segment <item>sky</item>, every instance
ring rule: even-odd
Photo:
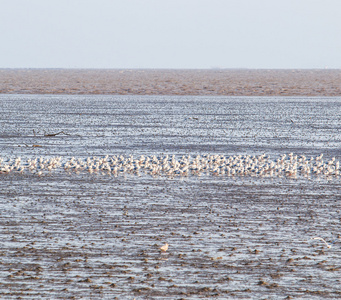
[[[0,0],[0,68],[163,68],[180,69],[237,68],[286,69],[293,68],[341,68],[341,0]]]

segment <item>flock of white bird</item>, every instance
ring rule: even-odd
[[[32,173],[41,176],[63,168],[66,172],[83,172],[113,175],[117,176],[120,174],[134,174],[138,175],[142,173],[148,174],[154,176],[166,176],[170,177],[183,176],[198,176],[202,175],[229,176],[283,177],[314,176],[339,177],[341,171],[339,162],[334,157],[327,161],[323,161],[323,154],[315,157],[308,158],[303,155],[299,156],[292,153],[287,155],[283,155],[272,161],[268,155],[235,155],[231,156],[217,155],[199,155],[194,157],[188,156],[176,157],[175,155],[151,156],[140,156],[135,158],[131,155],[127,157],[122,155],[117,155],[101,157],[89,157],[85,159],[72,157],[67,159],[60,157],[46,158],[42,157],[38,158],[23,160],[19,157],[18,158],[5,160],[0,157],[0,174],[19,173]]]

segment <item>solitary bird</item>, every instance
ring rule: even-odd
[[[320,240],[325,243],[328,248],[331,248],[332,246],[332,245],[327,243],[323,238],[317,237],[312,238],[310,239]]]
[[[167,251],[169,246],[167,242],[166,244],[159,248],[162,252],[166,252]]]

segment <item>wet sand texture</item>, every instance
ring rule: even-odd
[[[313,299],[341,299],[341,267],[340,211],[341,187],[340,176],[335,173],[339,168],[341,141],[340,120],[341,112],[340,97],[322,98],[176,96],[22,95],[0,95],[0,152],[3,159],[0,177],[0,298],[6,299],[138,299]],[[107,155],[124,155],[125,159],[147,156],[175,155],[177,162],[184,155],[191,155],[192,159],[205,153],[213,155],[269,155],[272,161],[287,153],[285,161],[295,164],[297,159],[297,178],[284,172],[271,177],[257,172],[257,176],[237,174],[216,174],[213,167],[200,174],[176,174],[169,177],[152,170],[160,165],[154,164],[133,175],[120,164],[116,176],[95,159],[93,172],[74,169],[75,161],[85,162],[90,155],[102,160]],[[307,163],[311,174],[306,177],[305,161],[312,157],[323,173],[314,175],[314,165]],[[59,168],[48,171],[50,163],[44,159],[61,156]],[[28,159],[36,159],[37,167],[30,172]],[[328,244],[334,242],[330,248],[321,240],[311,240],[315,237],[324,238]],[[159,248],[169,243],[169,249],[163,254]],[[324,174],[329,169],[333,170],[332,176]],[[15,162],[15,157],[21,157],[21,164]],[[236,161],[231,168],[237,168],[240,162]],[[9,172],[13,164],[19,166]],[[28,168],[21,173],[23,164]],[[220,160],[212,156],[215,164]],[[306,160],[298,161],[305,154]]]
[[[0,69],[0,93],[33,94],[86,94],[145,95],[229,95],[252,96],[272,96],[276,95],[291,96],[341,96],[341,70],[206,70],[116,70],[108,69],[102,70],[27,69]]]
[[[284,181],[280,183],[257,180],[170,180],[159,178],[118,177],[114,179],[106,176],[44,176],[35,181],[24,176],[7,176],[0,178],[7,189],[0,190],[1,230],[0,272],[2,279],[0,285],[0,298],[9,299],[94,299],[210,299],[338,299],[341,294],[341,260],[340,239],[329,250],[324,243],[310,238],[321,235],[330,243],[339,231],[340,193],[340,184],[318,183],[313,194],[311,187],[304,182]],[[170,246],[166,253],[161,253],[159,248],[167,242]]]

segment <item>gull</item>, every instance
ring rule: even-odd
[[[331,248],[333,243],[334,243],[334,241],[330,244],[327,243],[323,238],[319,237],[315,237],[310,239],[319,240],[320,240],[324,242],[328,248]]]
[[[168,246],[169,246],[167,242],[166,244],[159,248],[162,252],[166,252],[168,250]]]

